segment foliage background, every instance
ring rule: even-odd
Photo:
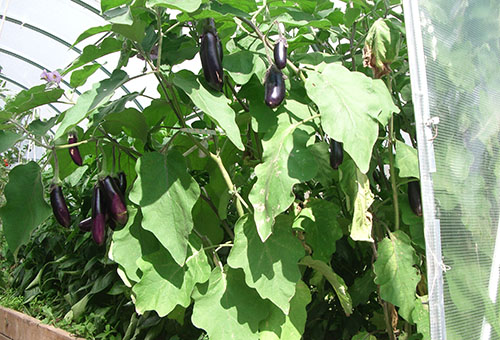
[[[26,137],[47,148],[46,157],[8,169],[7,202],[0,211],[9,250],[2,255],[13,269],[3,287],[22,294],[25,306],[38,299],[51,304],[54,318],[70,325],[79,320],[78,331],[89,337],[132,339],[178,338],[317,339],[428,338],[427,294],[422,220],[411,212],[407,196],[407,183],[418,177],[415,136],[403,22],[399,1],[352,1],[340,9],[328,1],[185,1],[158,0],[126,1],[101,1],[102,10],[111,24],[86,30],[75,43],[95,34],[106,34],[99,45],[85,47],[81,56],[60,73],[80,87],[93,72],[90,62],[110,53],[120,53],[120,60],[110,78],[95,84],[56,119],[27,123],[22,119],[39,105],[68,99],[57,84],[40,85],[24,91],[7,102],[0,115],[5,151]],[[89,215],[91,191],[100,171],[124,170],[130,183],[127,192],[129,223],[108,236],[105,247],[93,245],[90,235],[80,232],[76,224]],[[225,85],[221,94],[210,89],[203,77],[186,70],[173,71],[173,66],[197,56],[204,18],[214,17],[224,50]],[[289,59],[286,75],[287,97],[280,107],[273,111],[263,104],[264,81],[272,43],[277,35],[276,21],[285,24]],[[46,202],[47,190],[54,173],[52,152],[57,154],[60,178],[75,223],[68,231],[57,225]],[[142,112],[126,105],[142,93],[112,97],[117,87],[148,72],[158,79],[158,95]],[[66,145],[67,131],[76,129],[85,165],[78,167],[71,162]],[[337,171],[329,166],[329,138],[344,143],[344,161]],[[121,68],[140,54],[147,64],[143,74],[128,74]],[[181,11],[174,20],[165,9]],[[149,52],[158,45],[157,60]],[[56,125],[53,137],[46,133]]]

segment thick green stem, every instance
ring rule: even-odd
[[[229,174],[225,168],[221,158],[217,155],[210,152],[209,151],[209,156],[215,161],[219,168],[228,188],[231,192],[233,194],[236,196],[236,208],[239,216],[242,217],[244,214],[242,203],[243,201],[248,208],[248,205],[244,202],[242,197],[239,194],[234,184],[233,183]]]
[[[53,182],[57,184],[60,182],[59,175],[59,164],[58,159],[55,148],[53,148],[52,151],[54,159],[54,173]]]
[[[162,40],[163,42],[162,35],[162,30],[161,11],[160,7],[156,7],[156,13],[158,25],[158,30],[159,40],[158,45],[157,64],[157,68],[159,71],[161,63],[162,45]]]
[[[55,148],[58,149],[65,149],[69,148],[74,147],[88,143],[97,140],[94,138],[89,138],[91,139],[80,141],[75,143],[60,145],[56,145]]]

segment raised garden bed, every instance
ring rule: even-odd
[[[38,320],[25,314],[8,308],[0,307],[0,340],[79,340],[85,340],[82,338],[76,337],[65,331],[42,323]]]

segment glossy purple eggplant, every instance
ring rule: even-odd
[[[330,141],[330,164],[332,168],[336,170],[342,164],[343,160],[343,144],[332,139]]]
[[[286,67],[287,59],[287,45],[288,47],[285,37],[280,37],[274,46],[274,62],[278,69],[282,69]]]
[[[107,176],[99,182],[103,190],[106,199],[107,209],[111,216],[114,221],[119,225],[125,225],[128,219],[128,214],[123,195],[114,180],[111,176]]]
[[[413,181],[408,183],[408,197],[411,209],[418,216],[422,216],[422,211],[421,196],[420,185],[419,181]]]
[[[81,155],[77,146],[73,147],[70,147],[69,150],[70,156],[74,163],[80,166],[83,164]],[[77,137],[75,133],[71,132],[68,135],[68,143],[71,144],[77,143]]]
[[[207,20],[207,24],[208,28],[207,29],[211,30],[214,34],[216,38],[217,42],[217,50],[220,63],[222,63],[223,57],[223,50],[222,43],[219,37],[216,29],[215,22],[213,18],[208,18]]]
[[[52,209],[55,217],[59,224],[65,227],[69,227],[71,224],[71,217],[60,185],[52,184],[50,190],[50,200]]]
[[[98,245],[102,245],[104,243],[106,234],[106,211],[105,198],[99,184],[96,184],[93,189],[92,206],[92,227],[91,225],[92,236],[94,240]]]
[[[79,222],[79,227],[81,231],[86,232],[90,232],[92,228],[92,217],[89,217]]]
[[[218,91],[222,90],[223,83],[222,54],[222,46],[214,25],[209,24],[205,26],[204,31],[201,37],[200,56],[204,76],[209,85]]]
[[[273,64],[266,74],[265,85],[265,103],[271,108],[275,108],[280,105],[285,97],[285,84],[283,78],[282,72]]]

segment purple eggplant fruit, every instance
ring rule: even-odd
[[[83,164],[81,155],[77,146],[73,147],[70,147],[69,150],[70,156],[74,163],[80,166]],[[75,133],[71,132],[70,132],[68,136],[68,142],[69,144],[73,144],[77,142],[77,137]]]
[[[93,221],[91,217],[89,217],[79,222],[79,227],[81,231],[86,232],[90,232],[92,228]]]
[[[420,186],[419,181],[413,181],[408,183],[408,195],[410,206],[413,212],[418,216],[422,216],[422,210],[421,197]]]
[[[106,220],[107,224],[110,228],[110,229],[114,231],[116,228],[116,222],[111,217],[109,213],[107,213],[106,216]]]
[[[96,184],[93,189],[92,206],[92,227],[91,225],[92,236],[94,240],[98,245],[102,245],[104,242],[106,234],[106,210],[105,199],[102,190],[98,184]]]
[[[283,100],[285,96],[285,84],[283,78],[282,72],[273,64],[266,74],[265,85],[265,102],[270,108],[274,108],[280,105]]]
[[[50,190],[50,200],[52,209],[55,217],[59,224],[65,227],[69,227],[71,224],[71,219],[69,211],[60,185],[52,184]]]
[[[288,46],[285,38],[284,37],[280,37],[274,46],[274,57],[275,65],[276,65],[278,69],[282,69],[286,67],[287,59],[287,46]]]
[[[330,141],[330,164],[332,168],[336,170],[342,164],[343,160],[343,144],[332,139]]]
[[[213,21],[209,21],[205,27],[201,37],[200,56],[204,76],[209,85],[218,91],[222,90],[223,83],[222,54],[222,46],[214,25]]]
[[[121,225],[125,225],[128,219],[128,215],[126,206],[124,198],[120,190],[111,176],[107,176],[100,181],[104,194],[106,198],[107,208],[112,218],[117,224]]]

